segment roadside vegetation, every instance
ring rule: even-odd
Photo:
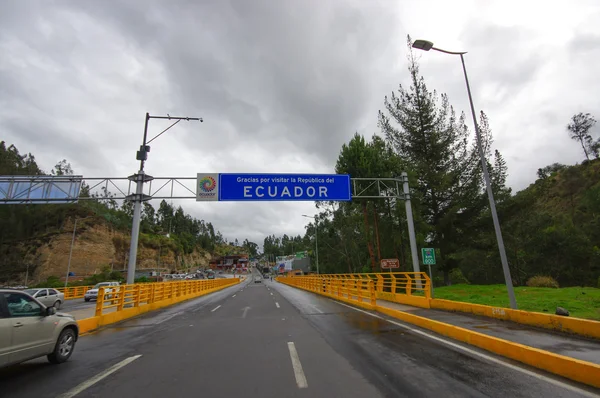
[[[585,318],[600,321],[600,289],[591,287],[578,287],[554,288],[521,286],[515,288],[515,293],[518,304],[520,310],[540,312],[554,314],[557,306],[567,308],[571,317]],[[505,285],[473,285],[460,284],[456,285],[439,287],[434,290],[435,298],[493,306],[510,308]]]

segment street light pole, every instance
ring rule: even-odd
[[[128,265],[127,272],[127,284],[134,284],[135,273],[141,216],[142,204],[143,202],[151,199],[151,196],[143,194],[143,183],[153,180],[152,176],[145,174],[144,169],[145,162],[150,151],[150,143],[182,120],[203,122],[202,118],[181,117],[161,116],[152,116],[146,113],[145,118],[145,124],[142,145],[136,155],[136,159],[140,161],[140,168],[138,173],[129,177],[130,181],[136,182],[136,194],[128,195],[127,200],[133,201],[134,207]],[[148,123],[150,119],[162,119],[175,120],[175,122],[151,139],[147,140]]]
[[[70,268],[75,237],[76,233],[77,223],[80,219],[81,218],[76,218],[75,218],[73,231],[72,235],[72,239],[69,256],[68,262],[68,266],[65,281],[65,288],[67,287],[69,275],[70,273]],[[81,220],[89,218],[90,217],[83,217]]]
[[[315,240],[316,250],[315,254],[316,258],[316,264],[317,274],[320,274],[319,270],[319,266],[318,247],[318,221],[316,217],[315,216],[301,215],[304,217],[308,218],[312,218],[315,222]]]
[[[507,259],[503,238],[499,221],[497,211],[486,160],[482,144],[481,134],[477,122],[475,110],[474,106],[464,59],[465,52],[452,52],[433,47],[433,43],[425,40],[417,40],[413,43],[413,47],[421,50],[428,51],[432,49],[443,53],[455,55],[460,55],[468,94],[473,121],[476,135],[476,139],[485,182],[496,235],[505,281],[509,297],[510,305],[512,309],[517,309],[517,304],[512,281],[510,270]]]

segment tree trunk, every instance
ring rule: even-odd
[[[583,151],[584,149],[584,153],[585,155],[587,160],[589,160],[589,156],[584,144],[583,139],[584,138],[580,138],[580,142],[582,146]]]
[[[377,249],[377,255],[378,255],[377,259],[377,263],[379,263],[380,265],[381,259],[381,248],[379,230],[378,214],[378,210],[376,205],[374,205],[374,220],[376,237]]]
[[[451,285],[451,283],[449,275],[449,271],[446,269],[444,269],[443,272],[444,281],[444,285],[449,286]]]
[[[363,213],[364,217],[365,233],[367,241],[367,245],[371,261],[372,270],[376,269],[375,268],[375,262],[373,249],[371,240],[369,232],[370,232],[370,228],[368,218],[368,214],[367,203],[363,200],[362,205]]]

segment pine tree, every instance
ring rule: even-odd
[[[411,48],[411,40],[409,36],[408,41],[409,54],[408,58],[411,83],[409,90],[400,85],[397,93],[385,98],[386,113],[379,111],[379,125],[386,139],[395,149],[398,155],[412,167],[416,178],[411,184],[421,205],[413,211],[420,211],[421,218],[428,224],[428,231],[421,231],[428,243],[441,250],[441,266],[447,279],[449,270],[455,263],[449,260],[460,244],[460,234],[456,230],[461,228],[461,212],[469,208],[471,202],[479,200],[483,188],[477,162],[478,156],[469,145],[469,134],[464,122],[464,114],[457,118],[453,109],[450,105],[447,95],[429,91],[423,78],[419,73],[419,66]]]

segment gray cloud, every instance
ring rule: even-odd
[[[471,15],[455,5],[374,1],[267,1],[213,1],[109,0],[105,1],[47,1],[5,2],[0,18],[0,128],[3,137],[24,152],[33,152],[46,170],[63,157],[71,161],[76,171],[87,176],[128,176],[136,170],[135,151],[140,144],[144,113],[204,117],[205,123],[183,122],[153,143],[146,170],[154,176],[192,176],[200,172],[332,172],[341,146],[357,131],[370,137],[376,130],[377,110],[382,108],[383,98],[400,83],[407,84],[405,37],[408,29],[415,38],[424,33],[442,47],[470,51],[466,58],[477,108],[489,114],[497,145],[509,161],[510,184],[521,189],[534,179],[536,169],[553,162],[573,163],[581,159],[578,149],[563,130],[573,112],[593,112],[599,117],[598,81],[593,67],[599,58],[595,46],[600,30],[592,22],[599,13],[593,3],[580,3],[589,23],[584,24],[566,9],[553,16],[568,33],[561,42],[552,35],[555,24],[522,23],[520,15],[492,13],[501,2],[478,6]],[[247,237],[259,243],[267,234],[301,234],[307,222],[300,214],[315,212],[313,203],[226,203],[204,204],[181,202],[187,212],[212,222],[230,239]],[[424,52],[421,57],[422,72],[431,88],[447,93],[458,111],[469,110],[459,58]],[[150,124],[150,137],[168,126],[168,122],[153,120]]]

